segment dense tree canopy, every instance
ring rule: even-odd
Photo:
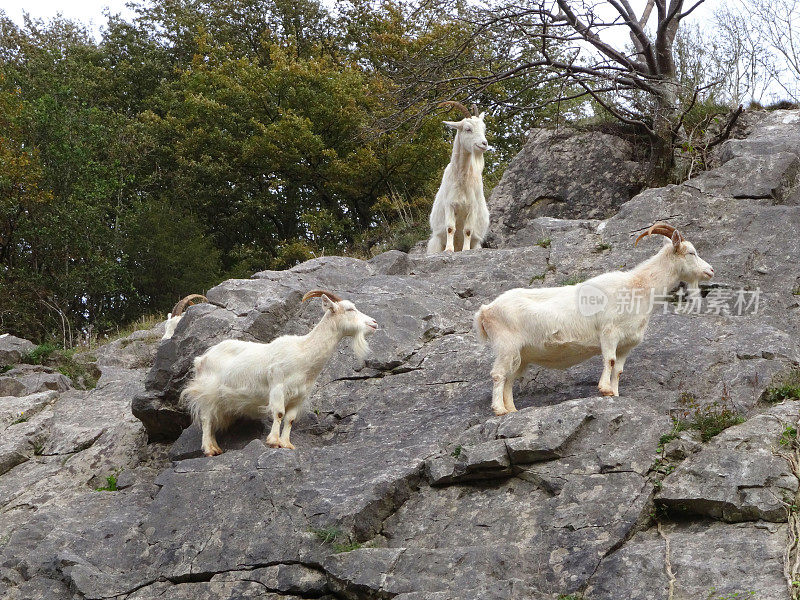
[[[90,329],[100,333],[149,311],[165,312],[182,295],[203,291],[225,277],[246,277],[258,270],[287,268],[314,255],[349,252],[365,255],[393,246],[404,249],[424,235],[427,213],[449,155],[450,137],[440,121],[448,117],[436,104],[445,99],[466,99],[461,76],[485,74],[495,62],[507,63],[509,50],[497,37],[472,32],[467,3],[453,2],[412,4],[382,0],[339,2],[333,12],[317,0],[155,0],[139,5],[134,20],[110,16],[99,37],[79,24],[60,19],[17,26],[0,11],[0,317],[3,330],[40,340],[54,336],[68,345]],[[476,90],[471,98],[490,110],[489,138],[496,151],[487,156],[486,185],[495,182],[533,123],[555,119],[570,108],[567,104],[534,114],[508,109],[503,99],[524,96],[526,105],[553,95],[547,81],[532,75]]]

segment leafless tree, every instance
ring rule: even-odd
[[[651,144],[650,180],[654,185],[668,182],[674,163],[674,149],[679,138],[685,114],[694,104],[703,88],[685,89],[678,75],[675,57],[675,40],[682,22],[706,0],[648,0],[638,14],[628,0],[498,0],[495,4],[476,13],[472,22],[477,34],[489,28],[503,31],[505,35],[515,38],[516,47],[524,48],[536,45],[538,52],[529,60],[522,60],[507,69],[481,77],[465,77],[464,81],[475,88],[518,77],[535,70],[546,70],[552,79],[563,79],[569,82],[567,95],[561,95],[551,101],[590,97],[618,120],[636,127],[649,137]],[[612,29],[627,31],[632,46],[622,48],[608,40],[607,32]],[[742,108],[733,113],[720,135],[725,137]],[[552,43],[561,51],[556,55],[549,50]]]
[[[770,88],[773,96],[778,94],[795,101],[800,101],[800,90],[797,85],[800,80],[800,0],[739,0],[715,12],[716,27],[729,47],[729,52],[737,54],[739,70],[746,95],[758,101]]]

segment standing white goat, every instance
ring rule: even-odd
[[[181,394],[181,401],[186,400],[194,420],[200,423],[202,430],[202,448],[207,457],[222,453],[215,437],[216,432],[225,429],[239,416],[261,419],[267,406],[271,412],[272,427],[266,443],[272,447],[294,448],[290,441],[291,428],[297,414],[326,363],[343,337],[353,337],[353,349],[357,358],[362,361],[369,349],[365,336],[378,328],[375,320],[357,310],[353,303],[325,290],[312,290],[305,294],[302,301],[321,296],[325,312],[320,322],[305,336],[284,335],[267,344],[237,340],[225,340],[213,346],[194,361],[194,377]]]
[[[183,298],[173,307],[172,311],[168,314],[165,327],[165,332],[161,340],[166,340],[171,338],[175,330],[183,315],[183,311],[191,305],[195,304],[196,301],[207,302],[207,298],[205,296],[198,294],[192,294]]]
[[[458,108],[466,117],[460,121],[444,121],[445,125],[456,130],[451,159],[444,172],[442,182],[435,198],[429,220],[432,233],[427,246],[427,253],[431,254],[443,251],[453,252],[457,246],[462,250],[480,248],[489,226],[489,213],[483,191],[482,174],[484,163],[484,153],[489,147],[485,134],[484,113],[479,113],[473,104],[473,115],[460,102],[448,101],[440,104]]]
[[[492,409],[497,416],[516,410],[513,399],[513,384],[531,362],[550,368],[565,369],[598,354],[603,355],[604,367],[598,386],[602,395],[618,396],[619,379],[630,351],[641,342],[653,308],[653,294],[668,291],[681,281],[687,282],[691,294],[699,294],[698,281],[713,278],[713,268],[698,256],[694,246],[683,238],[675,228],[663,223],[656,223],[637,238],[636,243],[645,236],[659,234],[671,238],[658,253],[629,271],[608,272],[590,279],[581,284],[552,288],[529,289],[521,288],[509,290],[477,311],[474,321],[477,336],[482,341],[489,341],[497,355],[491,372],[493,383]]]

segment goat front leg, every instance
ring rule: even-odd
[[[270,433],[267,438],[267,445],[274,448],[281,447],[280,436],[281,425],[285,412],[285,400],[283,386],[276,386],[270,390],[269,399],[269,407],[272,417],[272,425]]]
[[[446,211],[447,239],[445,247],[445,252],[454,252],[454,240],[456,224],[455,213],[453,207],[448,207]]]
[[[604,366],[602,374],[598,384],[598,389],[603,396],[615,396],[611,381],[611,375],[616,366],[617,358],[616,354],[618,341],[616,337],[609,335],[602,335],[600,342]]]
[[[611,379],[612,390],[614,396],[619,396],[619,385],[620,377],[624,369],[625,362],[631,349],[627,347],[624,351],[618,348],[617,353],[616,362],[612,372]]]
[[[295,446],[290,441],[290,435],[293,423],[297,415],[302,402],[301,400],[297,399],[294,404],[287,408],[281,436],[279,442],[281,447],[289,449],[295,449]]]
[[[462,251],[471,249],[472,235],[474,229],[471,216],[464,221],[463,232],[463,240]]]

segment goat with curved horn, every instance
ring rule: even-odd
[[[171,312],[172,317],[181,316],[183,312],[187,307],[195,304],[199,302],[206,302],[208,301],[206,297],[200,294],[192,294],[185,297],[178,302],[173,308]]]
[[[513,399],[513,382],[522,376],[529,364],[562,369],[578,364],[596,355],[603,356],[603,370],[597,386],[600,393],[607,396],[618,396],[619,380],[629,354],[642,340],[653,311],[655,297],[666,293],[681,281],[686,282],[691,294],[699,293],[699,281],[712,279],[714,268],[698,256],[695,247],[672,226],[659,222],[647,229],[636,241],[655,233],[670,238],[657,253],[628,271],[613,271],[598,275],[582,283],[552,288],[519,288],[506,291],[489,304],[481,306],[475,316],[474,327],[479,340],[491,343],[495,353],[495,361],[491,373],[493,383],[492,408],[497,416],[516,411]]]
[[[170,339],[173,335],[178,324],[181,319],[186,308],[199,302],[206,302],[208,301],[206,297],[200,294],[191,294],[179,300],[168,315],[166,322],[164,335],[162,336],[162,340]]]
[[[202,451],[209,456],[220,454],[222,450],[216,441],[216,433],[226,428],[241,416],[261,419],[266,408],[272,417],[272,426],[266,441],[268,446],[294,449],[290,436],[292,425],[326,363],[332,358],[340,341],[345,337],[353,338],[353,352],[362,363],[368,351],[367,337],[379,327],[376,321],[358,310],[353,303],[327,291],[317,289],[306,293],[303,299],[320,297],[324,316],[307,335],[285,335],[266,343],[230,339],[220,342],[195,359],[192,379],[181,394],[181,399],[188,405],[194,420],[202,429]]]
[[[432,232],[428,244],[427,253],[449,252],[480,248],[489,227],[489,212],[485,200],[482,182],[482,173],[484,165],[484,152],[489,149],[484,120],[485,113],[478,114],[477,106],[473,105],[473,115],[462,103],[455,101],[446,101],[439,104],[458,109],[465,117],[459,121],[444,121],[445,125],[456,131],[450,162],[445,170],[440,187],[436,195],[429,220]]]

